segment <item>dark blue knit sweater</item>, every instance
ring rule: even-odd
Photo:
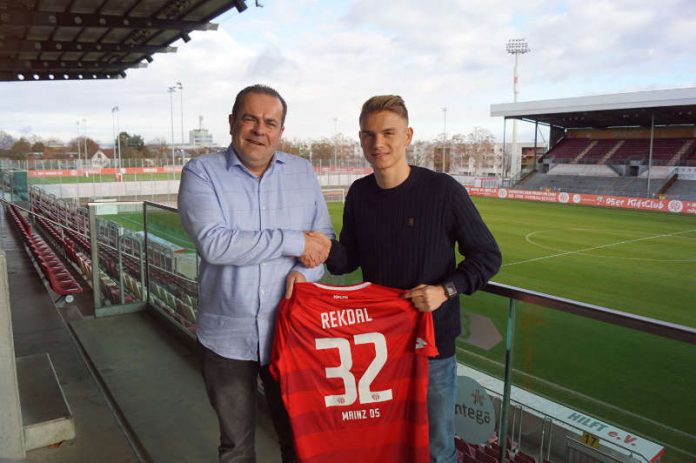
[[[497,243],[484,223],[463,186],[449,176],[411,165],[410,174],[406,181],[394,188],[382,189],[378,185],[373,174],[354,182],[346,197],[342,230],[338,241],[334,241],[327,264],[329,271],[334,274],[349,273],[361,267],[364,280],[395,288],[409,289],[421,284],[438,284],[453,281],[459,293],[470,294],[482,287],[500,268],[501,256]],[[437,346],[441,357],[449,357],[455,353],[455,338],[461,333],[459,302],[457,297],[446,302],[433,313]],[[457,265],[454,250],[455,242],[465,259]]]

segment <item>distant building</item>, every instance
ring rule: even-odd
[[[203,116],[199,116],[199,129],[194,129],[189,131],[189,144],[193,147],[205,147],[214,146],[214,143],[212,135],[208,130],[203,128]]]
[[[96,168],[101,168],[108,167],[111,163],[110,156],[113,156],[113,149],[106,150],[108,149],[100,150],[95,151],[95,153],[91,158],[91,167]],[[108,155],[104,152],[108,152]]]

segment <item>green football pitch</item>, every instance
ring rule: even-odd
[[[696,293],[696,217],[661,213],[482,198],[473,199],[498,242],[503,254],[503,266],[493,281],[674,323],[696,327],[694,300]],[[665,461],[688,461],[696,456],[696,421],[692,418],[696,405],[696,349],[692,346],[517,301],[513,349],[514,384],[602,420],[668,445]],[[509,300],[480,291],[475,296],[461,296],[463,336],[458,341],[458,357],[460,361],[501,378],[505,353],[504,340],[486,350],[464,341],[471,330],[472,313],[490,319],[504,339],[507,327]],[[176,214],[152,211],[147,218],[155,233],[184,247],[192,247],[180,226]],[[342,227],[342,203],[329,203],[329,210],[337,235]],[[142,214],[120,214],[117,220],[132,228],[142,227]],[[344,277],[329,277],[326,281],[347,284],[362,280],[358,271]]]
[[[493,281],[665,321],[696,327],[696,217],[660,213],[474,197],[476,205],[498,242],[503,255],[503,266]],[[692,418],[696,405],[696,347],[528,304],[517,302],[513,348],[514,384],[597,418],[668,445],[664,461],[692,461],[696,456],[696,421]],[[488,350],[473,346],[463,339],[471,332],[472,313],[488,318],[504,337],[507,328],[509,300],[480,291],[472,297],[462,296],[462,335],[458,341],[458,360],[501,379],[505,355],[504,340]],[[342,224],[342,204],[331,203],[329,207],[335,229],[339,234]],[[349,283],[362,279],[358,271],[343,280]]]

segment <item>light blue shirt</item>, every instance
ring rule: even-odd
[[[291,270],[298,270],[310,281],[316,281],[323,276],[323,266],[307,269],[297,259],[304,251],[304,231],[317,230],[334,237],[329,215],[318,181],[310,163],[299,157],[277,151],[262,177],[254,176],[240,161],[231,147],[224,151],[192,159],[183,169],[178,198],[178,207],[182,224],[194,242],[201,257],[198,303],[197,336],[203,345],[223,357],[241,360],[259,360],[263,366],[269,362],[277,306],[284,294],[286,277]]]

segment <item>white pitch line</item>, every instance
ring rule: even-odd
[[[625,240],[598,246],[572,251],[567,251],[560,253],[514,262],[503,264],[503,267],[544,260],[574,254],[581,254],[590,251],[617,246],[623,244],[627,244],[645,240],[649,240],[696,232],[696,229],[692,229],[684,231],[658,235],[656,235],[629,240]]]

